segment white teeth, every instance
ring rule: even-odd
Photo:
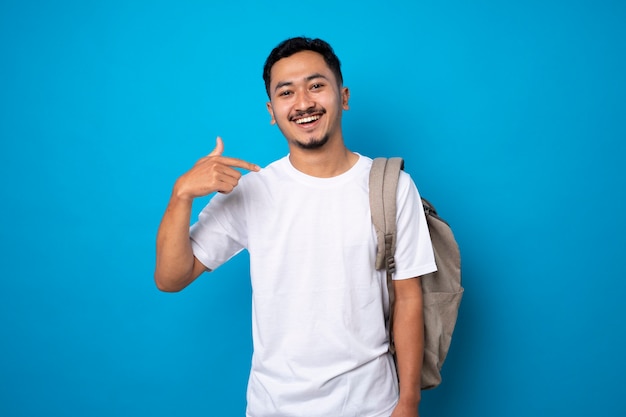
[[[319,119],[319,116],[311,116],[305,118],[299,119],[295,122],[298,124],[300,124],[309,123],[315,121]]]

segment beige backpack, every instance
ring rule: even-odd
[[[422,199],[438,271],[422,276],[424,331],[424,355],[421,378],[421,388],[425,390],[437,387],[441,382],[441,369],[449,349],[464,289],[461,284],[461,264],[459,247],[448,224],[438,216],[433,206],[427,200]],[[395,270],[394,255],[397,231],[396,226],[396,191],[399,175],[404,165],[402,158],[375,158],[370,173],[369,186],[370,204],[373,223],[376,231],[378,242],[376,269],[386,268],[391,310],[389,328],[391,334],[393,315],[394,293],[392,283],[392,275]],[[395,355],[392,333],[390,339],[390,351]]]

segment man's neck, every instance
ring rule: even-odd
[[[349,170],[358,160],[358,155],[348,150],[341,141],[340,145],[333,146],[329,143],[321,148],[313,150],[298,148],[294,146],[290,146],[290,162],[298,171],[311,176],[322,178],[328,178],[337,176],[342,174]]]

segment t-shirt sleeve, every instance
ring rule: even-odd
[[[195,257],[206,267],[210,270],[214,270],[240,252],[246,246],[244,209],[243,204],[243,196],[239,187],[229,194],[217,194],[212,198],[199,215],[197,222],[190,227],[190,236],[192,248]]]
[[[392,278],[398,280],[421,276],[436,271],[435,259],[431,241],[420,195],[411,177],[403,170],[400,177],[397,196],[397,234],[395,258],[396,271]]]

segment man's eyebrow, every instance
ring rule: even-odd
[[[327,80],[329,79],[325,76],[325,75],[317,73],[313,73],[315,74],[312,74],[305,79],[308,81],[310,81],[315,79],[320,78]]]
[[[310,75],[305,78],[306,81],[311,81],[318,78],[321,78],[328,81],[328,77],[322,74],[318,73],[315,73]],[[281,88],[291,86],[294,84],[292,81],[284,81],[277,83],[277,84],[274,89],[274,92],[278,91]]]
[[[279,89],[284,87],[293,85],[293,82],[289,81],[278,82],[274,89],[274,92],[278,91]]]

